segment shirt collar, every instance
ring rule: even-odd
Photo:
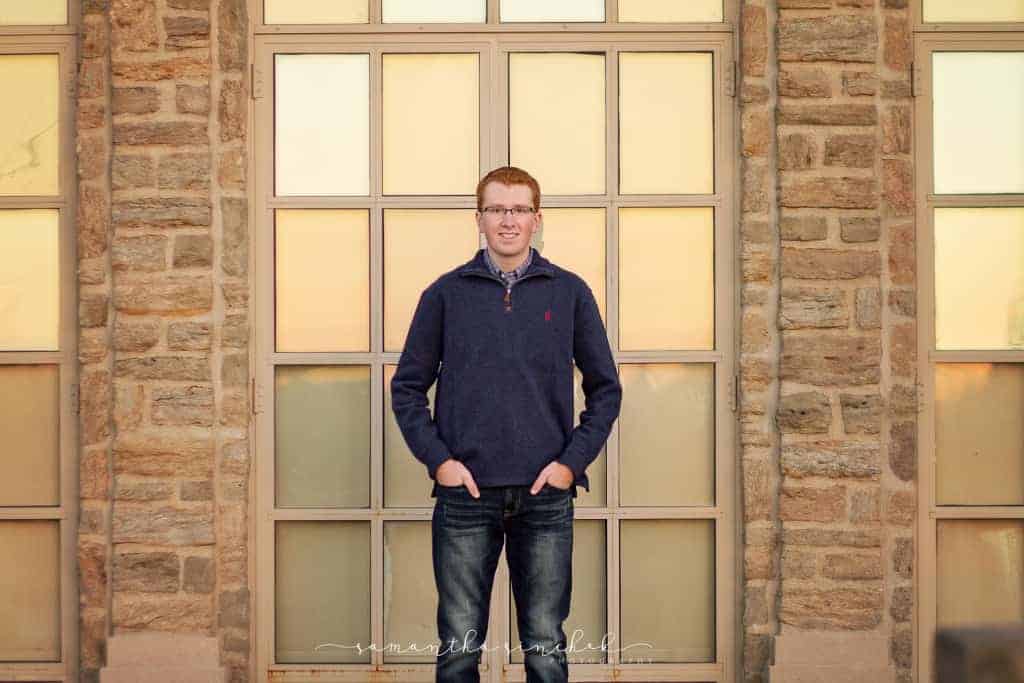
[[[532,262],[534,249],[530,247],[526,259],[515,269],[507,273],[501,271],[499,267],[493,261],[489,254],[489,250],[486,247],[482,249],[486,264],[491,273],[503,279],[507,278],[516,280],[522,277],[526,272]]]

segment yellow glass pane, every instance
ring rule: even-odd
[[[723,22],[723,11],[722,0],[618,0],[619,22]]]
[[[424,289],[441,275],[471,259],[478,249],[479,232],[474,219],[474,211],[469,209],[420,210],[416,209],[389,209],[384,211],[384,343],[386,351],[401,352],[415,308]]]
[[[0,0],[0,25],[61,25],[67,23],[67,0]]]
[[[22,210],[0,210],[0,351],[34,350],[59,350],[60,264],[59,213],[57,209],[40,209]]]
[[[620,501],[623,506],[709,506],[714,504],[714,461],[715,441],[714,366],[710,364],[622,364],[619,369],[624,399],[619,420],[620,438]]]
[[[330,24],[369,23],[369,0],[265,0],[265,24]]]
[[[620,350],[714,349],[714,214],[712,208],[625,208],[619,210],[619,238]]]
[[[575,503],[576,507],[604,507],[607,503],[607,447],[602,445],[602,450],[596,459],[587,467],[587,474],[590,488],[589,492],[581,487],[577,489],[577,498]],[[579,424],[579,417],[585,408],[585,395],[582,388],[582,375],[578,368],[574,368],[574,427]]]
[[[936,193],[1024,193],[1024,52],[937,52],[933,57],[934,184]]]
[[[479,55],[474,54],[387,54],[383,56],[383,190],[385,194],[428,195],[473,195],[479,176]]]
[[[605,0],[560,0],[553,2],[546,0],[501,0],[500,11],[500,21],[505,22],[603,22],[605,18]]]
[[[17,99],[0,108],[0,195],[57,195],[59,191],[59,104],[60,91],[59,60],[56,54],[35,54],[31,55],[0,55],[0,91]]]
[[[384,660],[390,663],[434,663],[439,645],[436,622],[438,599],[433,573],[431,527],[430,522],[384,522],[383,583],[384,585]]]
[[[935,365],[936,495],[938,505],[1024,505],[1024,405],[1024,366],[1009,364],[972,363],[957,364],[943,363]]]
[[[540,229],[534,234],[532,245],[547,258],[556,264],[573,272],[584,279],[594,294],[601,316],[605,320],[606,290],[606,217],[604,208],[547,208],[542,211],[543,220]]]
[[[19,520],[15,521],[0,521],[0,661],[59,661],[61,648],[60,619],[60,543],[58,522],[47,520]]]
[[[275,405],[276,501],[279,507],[311,506],[316,507],[368,507],[370,479],[370,371],[368,366],[278,366],[275,370]]]
[[[370,268],[369,263],[369,218],[367,210],[326,210],[276,210],[275,254],[276,264],[276,349],[280,352],[344,351],[369,351]]]
[[[486,0],[383,0],[382,13],[383,23],[442,23],[447,22],[480,23],[486,22]]]
[[[621,653],[623,664],[639,658],[645,662],[713,662],[715,657],[715,529],[713,520],[663,520],[624,520],[620,522],[620,551],[621,585],[620,606],[621,622],[620,647],[639,644]]]
[[[338,195],[369,195],[369,54],[280,54],[275,56],[275,193],[279,196]]]
[[[311,521],[281,521],[276,523],[275,576],[276,660],[280,663],[369,663],[371,654],[370,599],[370,523],[354,521],[325,522]]]
[[[712,55],[708,53],[622,53],[619,58],[620,110],[620,193],[625,194],[708,194],[714,192],[714,144]]]
[[[0,365],[0,442],[3,452],[0,462],[0,506],[59,505],[59,368],[52,365]]]
[[[941,208],[934,211],[935,261],[935,341],[937,349],[1001,349],[1024,348],[1024,207],[995,207],[991,208]]]
[[[384,365],[384,395],[385,399],[384,414],[384,498],[386,507],[430,507],[434,504],[430,495],[433,484],[422,463],[415,458],[409,449],[395,419],[391,403],[390,385],[397,366],[393,365]],[[427,394],[432,416],[434,406],[436,383],[428,390]]]
[[[537,179],[545,195],[600,194],[605,192],[606,160],[605,54],[559,53],[517,53],[509,56],[509,152],[511,164],[529,170]]]
[[[1019,22],[1024,21],[1024,0],[991,0],[977,1],[953,0],[924,0],[924,22]]]
[[[607,583],[606,524],[604,520],[578,520],[574,520],[572,567],[572,596],[570,612],[563,626],[568,662],[578,664],[591,664],[607,662],[606,651],[601,650],[602,640],[607,632]],[[511,663],[524,663],[524,654],[518,623],[518,612],[513,597],[511,603],[509,648]],[[513,595],[510,584],[509,594]]]
[[[1017,520],[938,520],[937,526],[937,622],[939,626],[966,626],[993,623],[1011,623],[1024,621],[1024,522]]]

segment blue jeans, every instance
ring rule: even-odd
[[[566,636],[562,626],[569,613],[572,583],[572,553],[575,486],[565,491],[546,484],[536,495],[531,495],[528,486],[481,487],[479,500],[472,497],[464,486],[449,487],[437,484],[434,488],[437,498],[432,520],[432,549],[434,573],[439,599],[437,621],[440,641],[435,680],[439,683],[478,683],[478,664],[484,651],[493,578],[502,548],[507,538],[507,556],[528,683],[565,683],[568,679]],[[493,651],[494,645],[486,644],[486,651]]]

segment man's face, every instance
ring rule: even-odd
[[[511,211],[506,211],[498,215],[477,211],[476,216],[479,231],[484,235],[490,249],[498,255],[514,260],[526,257],[533,234],[538,230],[541,219],[540,211],[518,215]],[[508,209],[516,207],[533,207],[532,191],[525,185],[507,185],[496,182],[491,182],[486,185],[482,194],[482,207],[498,207]]]

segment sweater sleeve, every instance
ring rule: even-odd
[[[577,479],[581,477],[591,462],[597,458],[609,435],[612,425],[619,415],[622,392],[617,370],[597,304],[589,287],[581,281],[582,289],[575,308],[573,352],[575,362],[582,375],[582,386],[585,396],[585,409],[581,414],[579,423],[572,432],[567,446],[558,459],[572,470]]]
[[[429,476],[434,479],[437,468],[449,457],[449,449],[440,437],[435,420],[432,419],[428,406],[427,392],[437,378],[443,343],[443,302],[435,287],[429,287],[421,296],[412,320],[398,366],[391,382],[392,409],[401,432],[412,454],[427,467]]]

